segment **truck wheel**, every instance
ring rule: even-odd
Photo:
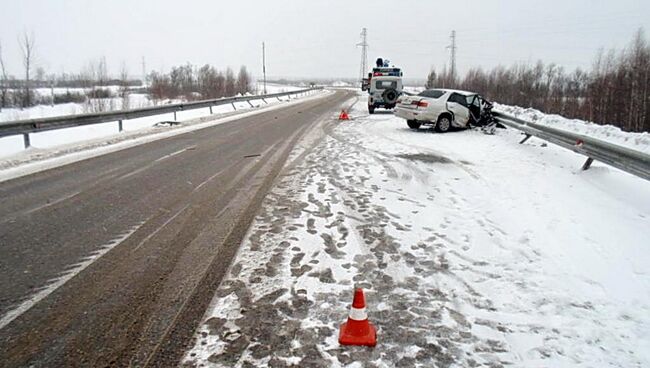
[[[407,124],[409,127],[410,128],[416,130],[420,128],[421,124],[422,123],[415,121],[417,120],[407,120]]]
[[[444,115],[443,116],[439,118],[435,126],[435,131],[443,133],[449,131],[451,126],[451,121],[449,117],[450,116]]]
[[[369,114],[374,114],[375,108],[374,106],[370,105],[368,107]]]

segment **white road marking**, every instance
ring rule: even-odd
[[[186,209],[191,205],[187,204],[181,209],[166,221],[154,231],[146,237],[141,241],[139,243],[132,251],[133,252],[140,248],[139,247],[150,239],[155,235],[178,216]]]
[[[37,207],[31,209],[24,212],[23,215],[27,215],[40,210],[47,207],[55,205],[68,199],[72,198],[81,193],[81,191],[78,191],[68,195],[60,198]]]
[[[153,162],[149,164],[142,167],[141,168],[126,174],[118,178],[117,181],[120,181],[129,177],[137,174],[144,171],[149,168],[153,166],[154,166],[155,162]]]
[[[225,171],[225,170],[229,169],[232,165],[230,165],[230,166],[226,168],[219,171],[211,176],[207,179],[200,183],[197,187],[193,189],[193,192],[198,190],[203,186]]]
[[[188,150],[191,150],[196,148],[196,146],[190,146],[192,147],[187,147],[182,149],[161,157],[155,160],[149,164],[131,172],[121,176],[116,180],[120,181],[129,177],[135,175],[144,171],[150,168],[159,162],[172,157]]]
[[[128,238],[142,226],[146,220],[134,226],[117,238],[112,240],[95,251],[78,263],[71,266],[67,267],[65,272],[57,278],[53,279],[51,283],[42,288],[28,299],[22,302],[19,306],[8,312],[0,319],[0,331],[15,319],[27,311],[85,269],[112,249]]]
[[[190,147],[179,150],[167,155],[161,157],[155,160],[154,162],[158,162],[174,156],[181,153],[187,151],[185,150],[196,148],[196,146],[194,146],[190,148]]]

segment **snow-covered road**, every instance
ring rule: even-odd
[[[183,363],[188,366],[417,366],[461,366],[590,367],[597,366],[638,367],[650,365],[650,186],[648,182],[596,162],[587,172],[578,171],[585,158],[535,139],[519,146],[520,133],[501,129],[493,137],[476,130],[437,134],[424,130],[410,131],[404,121],[387,114],[368,115],[362,102],[352,109],[352,122],[331,121],[316,131],[295,151],[277,185],[267,197],[196,335],[196,345],[187,354]],[[369,317],[378,328],[378,344],[375,349],[338,346],[338,326],[346,320],[354,285],[365,288]]]

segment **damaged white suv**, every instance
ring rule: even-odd
[[[394,114],[406,120],[409,127],[416,130],[423,125],[429,125],[439,132],[446,132],[453,128],[467,128],[471,126],[484,126],[493,122],[491,112],[492,104],[477,93],[446,89],[428,89],[414,96],[403,96],[398,99]]]

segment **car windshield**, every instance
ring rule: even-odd
[[[417,95],[420,96],[425,97],[432,98],[436,99],[441,97],[445,92],[440,90],[426,90],[421,92]]]

